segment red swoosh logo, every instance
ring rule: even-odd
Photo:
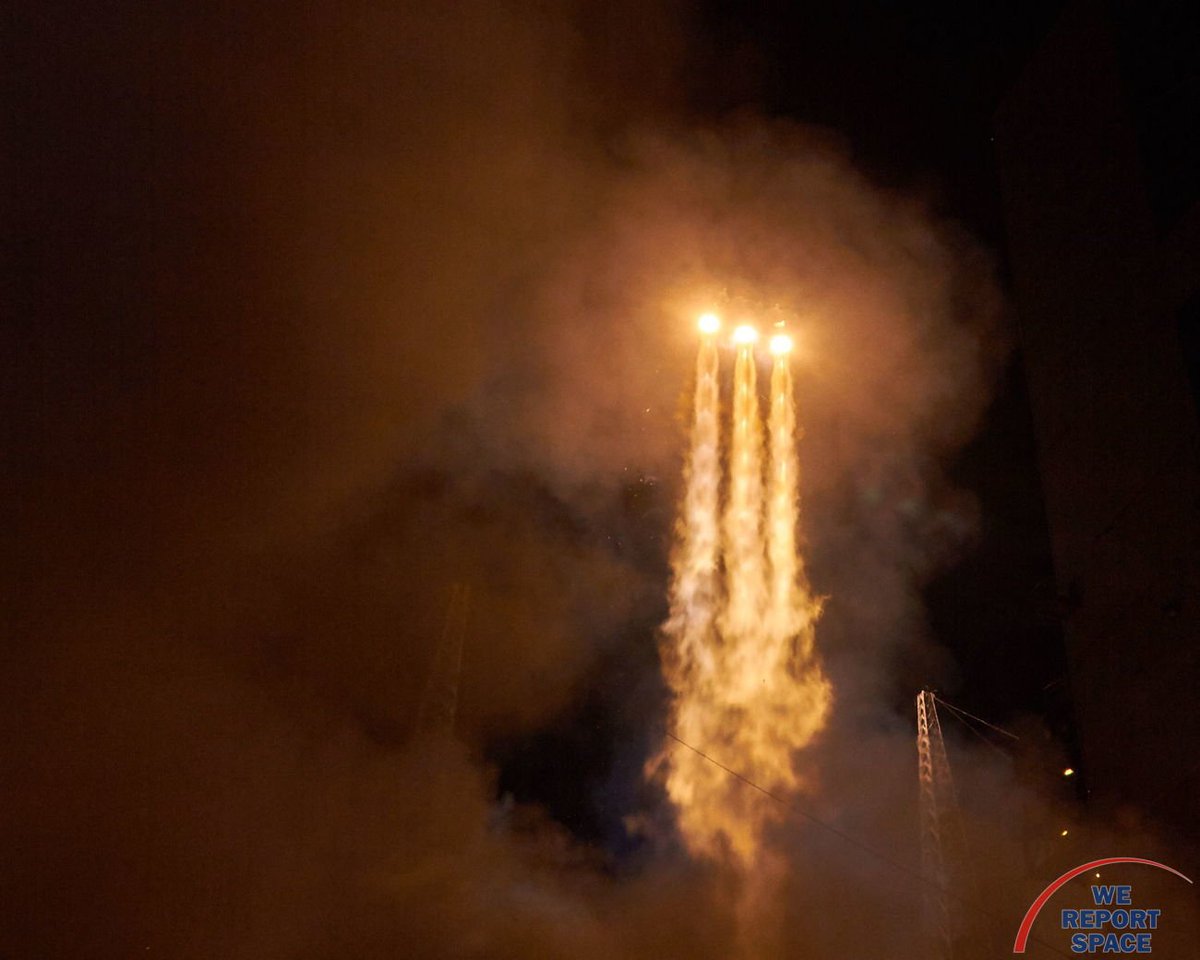
[[[1150,865],[1167,871],[1180,877],[1191,884],[1192,880],[1173,868],[1159,862],[1141,858],[1116,857],[1098,860],[1083,864],[1065,873],[1049,885],[1045,889],[1031,905],[1022,922],[1015,940],[1013,952],[1019,954],[1024,952],[1033,924],[1042,908],[1058,889],[1074,878],[1091,870],[1118,863],[1130,863]]]

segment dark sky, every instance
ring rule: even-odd
[[[920,194],[986,242],[1003,265],[1004,233],[992,139],[992,114],[1009,85],[1053,23],[1062,4],[1029,2],[998,4],[900,4],[852,2],[824,8],[789,3],[707,4],[711,25],[736,60],[739,53],[756,64],[763,105],[771,112],[827,126],[847,138],[856,161],[879,181]],[[1063,663],[1055,615],[1048,542],[1040,501],[1034,445],[1018,350],[1006,371],[982,431],[958,457],[953,470],[958,480],[982,498],[981,538],[955,568],[944,573],[928,590],[932,623],[940,642],[954,651],[962,669],[961,696],[987,715],[1001,717],[1023,709],[1046,710],[1040,687],[1062,677]]]
[[[1052,18],[1046,4],[538,4],[303,3],[276,12],[227,3],[25,5],[13,15],[5,231],[5,501],[3,719],[4,890],[18,918],[0,954],[59,956],[100,930],[114,958],[153,942],[178,956],[259,956],[319,917],[339,932],[302,955],[338,956],[360,922],[405,940],[441,933],[392,927],[409,916],[372,886],[383,850],[421,861],[425,819],[402,761],[450,584],[474,585],[458,727],[471,761],[450,769],[445,814],[457,836],[479,831],[497,794],[541,805],[573,834],[638,859],[623,818],[653,805],[641,773],[665,711],[654,636],[662,620],[692,331],[680,335],[661,277],[683,288],[708,272],[804,292],[842,311],[842,324],[823,331],[829,364],[806,380],[815,583],[835,593],[824,623],[847,721],[831,736],[829,778],[860,827],[912,842],[911,701],[922,684],[999,723],[1059,711],[1042,691],[1063,674],[1046,535],[1014,328],[1002,304],[1003,238],[988,131],[994,105]],[[863,777],[895,776],[903,801],[863,799]]]
[[[701,116],[748,108],[826,128],[845,143],[858,165],[878,181],[922,198],[986,242],[1003,272],[1004,231],[992,141],[992,115],[1005,91],[1051,26],[1061,5],[1035,2],[1004,4],[893,4],[854,1],[827,6],[781,2],[701,3],[691,16],[701,67],[689,78],[690,106]],[[947,465],[953,479],[979,498],[980,528],[955,562],[932,579],[923,591],[934,641],[952,653],[953,665],[920,657],[901,666],[890,692],[897,713],[912,712],[912,693],[922,685],[935,685],[948,699],[998,723],[1033,714],[1069,746],[1074,738],[1050,549],[1039,485],[1034,438],[1018,346],[1007,363],[979,433]],[[503,784],[525,797],[540,799],[581,830],[613,837],[622,831],[612,817],[629,803],[627,783],[637,775],[610,741],[636,736],[640,715],[626,705],[636,633],[619,657],[601,667],[589,696],[559,725],[534,740],[497,749],[506,764]],[[557,778],[548,772],[583,765],[611,777],[597,810],[596,779]],[[631,505],[650,499],[654,511],[663,509],[653,490],[631,493]]]
[[[1001,243],[1002,227],[992,171],[991,116],[1005,90],[1054,21],[1061,3],[964,4],[942,3],[903,4],[852,2],[829,6],[781,3],[703,3],[705,25],[722,49],[711,85],[701,95],[704,104],[727,108],[752,94],[721,75],[722,68],[754,80],[753,96],[767,111],[827,126],[848,138],[855,157],[873,176],[909,190],[924,190],[991,244]]]

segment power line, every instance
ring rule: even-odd
[[[957,711],[949,705],[941,701],[937,701],[951,710],[951,715],[954,716],[963,723],[963,728],[970,732],[988,747],[1006,758],[1009,756],[1004,749],[999,746],[990,739],[976,729],[974,725],[966,721],[965,717],[957,715]]]
[[[1015,740],[1022,739],[1014,733],[1010,733],[1002,727],[998,727],[994,724],[989,724],[989,722],[972,713],[968,713],[960,707],[955,707],[953,703],[948,703],[934,693],[934,699],[944,707],[951,710],[955,713],[978,722],[998,733],[1002,733],[1010,739]]]
[[[979,730],[973,722],[969,719],[970,715],[935,696],[935,701],[948,709],[949,715],[959,720],[963,727],[982,742],[989,748],[1005,758],[1009,758],[1008,752]]]
[[[1002,917],[973,901],[945,887],[913,868],[881,852],[864,842],[812,814],[792,801],[782,798],[741,773],[727,766],[668,730],[664,733],[669,738],[768,798],[811,822],[892,868],[938,890],[957,901],[994,921],[1009,922],[1010,918]],[[1067,953],[1031,933],[1029,940],[1062,957],[1072,958],[1072,954]]]

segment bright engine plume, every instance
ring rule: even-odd
[[[690,448],[685,467],[685,489],[674,552],[669,619],[664,628],[663,669],[672,692],[672,735],[684,744],[666,748],[651,768],[661,770],[686,845],[694,854],[731,865],[744,879],[741,918],[748,928],[756,922],[753,901],[765,898],[764,877],[775,876],[776,857],[763,847],[766,827],[787,814],[779,800],[801,792],[807,779],[797,770],[797,756],[823,727],[832,695],[815,656],[814,633],[821,606],[809,588],[798,546],[799,484],[796,416],[789,359],[792,340],[780,333],[769,343],[774,356],[765,442],[754,349],[759,332],[751,325],[734,329],[735,361],[727,461],[728,487],[722,511],[717,349],[708,337],[700,342]],[[720,766],[736,770],[759,787],[756,791]]]
[[[701,315],[698,319],[698,329],[702,334],[711,335],[715,334],[720,331],[721,324],[720,317],[714,313],[709,312]]]
[[[749,324],[741,324],[734,329],[732,337],[733,343],[740,346],[748,346],[757,343],[759,336],[758,330],[753,326]]]

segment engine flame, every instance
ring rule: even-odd
[[[678,747],[665,749],[650,767],[661,772],[685,843],[695,855],[729,864],[745,879],[745,895],[764,896],[760,877],[774,875],[775,855],[763,845],[768,826],[786,816],[786,807],[734,777],[712,760],[734,768],[777,799],[795,796],[807,783],[795,766],[796,757],[824,726],[832,695],[815,656],[814,639],[820,604],[810,591],[797,545],[799,472],[792,381],[786,352],[777,353],[771,380],[769,467],[764,491],[764,442],[754,357],[748,348],[758,336],[753,327],[743,326],[734,331],[734,341],[742,346],[735,361],[732,420],[728,457],[729,489],[722,519],[718,494],[721,480],[717,351],[709,340],[700,344],[694,414],[678,542],[672,556],[673,576],[663,650],[664,672],[673,694],[671,725],[677,738],[708,755]],[[721,559],[724,563],[724,594],[718,576]]]
[[[780,356],[788,354],[792,351],[794,344],[792,339],[789,335],[780,333],[772,336],[769,342],[769,349],[772,355],[776,356]]]
[[[698,329],[702,334],[711,335],[715,334],[720,331],[721,323],[719,316],[714,313],[709,312],[701,315],[698,319]]]
[[[756,381],[756,363],[750,350],[740,350],[735,365],[733,420],[729,455],[730,469],[729,494],[724,521],[727,598],[721,624],[723,636],[737,638],[751,635],[759,628],[766,595],[766,572],[762,536],[762,474],[763,440]],[[755,681],[752,670],[732,672],[726,679],[746,686],[737,692],[739,697],[751,695]]]
[[[732,335],[732,340],[735,345],[744,346],[749,346],[757,343],[759,336],[758,330],[753,326],[749,324],[742,324],[735,328]]]

